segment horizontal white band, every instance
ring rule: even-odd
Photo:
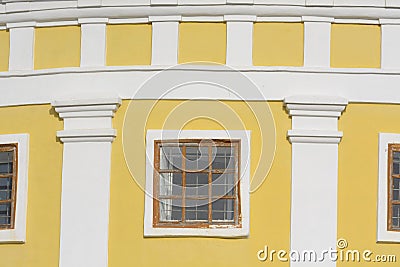
[[[88,94],[97,95],[117,95],[124,99],[159,99],[164,85],[152,88],[139,96],[135,93],[147,81],[165,68],[150,66],[137,66],[135,67],[102,67],[95,69],[72,68],[34,71],[28,71],[0,73],[0,88],[5,92],[0,99],[0,106],[8,106],[28,104],[40,104],[49,103],[53,100],[72,96],[77,97]],[[242,100],[276,100],[281,101],[288,96],[298,94],[314,94],[337,95],[347,98],[349,102],[400,103],[400,96],[398,92],[398,84],[400,84],[400,70],[391,71],[379,69],[327,69],[299,67],[251,67],[239,69],[249,79],[259,88],[261,93],[243,91]],[[173,70],[165,70],[167,80],[179,82],[179,78],[191,75],[196,78],[198,75],[211,76],[219,80],[229,82],[236,70],[230,70],[217,66],[194,66],[182,65]],[[165,99],[190,99],[198,97],[205,99],[238,100],[238,98],[228,92],[211,90],[207,91],[190,90],[182,92],[177,95],[166,95]],[[83,93],[82,88],[86,89]]]
[[[149,19],[147,18],[132,18],[128,19],[122,18],[124,19],[109,19],[109,24],[138,24],[149,23]]]
[[[379,24],[379,20],[375,20],[361,19],[336,19],[335,18],[334,23],[341,24],[364,24],[377,25]]]

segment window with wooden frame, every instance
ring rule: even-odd
[[[400,134],[394,133],[379,133],[379,161],[378,190],[377,225],[377,242],[387,242],[400,243],[400,227],[399,222],[400,218],[400,197],[399,193],[400,189],[399,183],[400,173]]]
[[[388,225],[388,231],[400,231],[400,144],[388,144],[388,221],[387,219]]]
[[[216,226],[241,227],[240,188],[239,178],[240,174],[240,150],[241,144],[240,140],[214,139],[182,139],[178,140],[154,140],[154,170],[153,193],[154,197],[153,208],[153,227],[182,228],[206,228]]]
[[[17,175],[17,166],[18,144],[0,144],[0,230],[9,229],[14,229],[15,225],[16,196]]]

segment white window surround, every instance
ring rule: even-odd
[[[0,230],[0,243],[25,243],[26,239],[26,226],[27,204],[28,178],[28,169],[29,147],[29,134],[12,134],[10,135],[0,135],[0,144],[18,144],[18,162],[17,166],[18,170],[16,203],[15,222],[14,229]]]
[[[379,133],[379,168],[378,191],[378,198],[377,221],[377,242],[393,242],[400,243],[400,232],[392,231],[387,231],[388,213],[387,215],[388,207],[388,172],[387,168],[388,164],[388,144],[393,143],[400,143],[400,133]]]
[[[191,236],[226,237],[245,237],[249,235],[250,199],[250,194],[249,190],[250,186],[250,141],[251,131],[239,130],[226,131],[222,130],[168,130],[148,130],[146,138],[146,182],[145,203],[144,226],[144,236],[149,237],[156,236],[160,237],[165,236]],[[153,164],[154,156],[154,140],[167,140],[170,139],[241,139],[241,165],[240,194],[242,221],[242,228],[228,227],[220,228],[216,226],[208,228],[157,228],[153,227],[153,196],[147,192],[153,192],[153,172],[154,168]]]

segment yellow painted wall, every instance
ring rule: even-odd
[[[178,63],[184,63],[200,61],[211,62],[225,64],[226,60],[226,23],[181,23],[179,27],[179,42]]]
[[[400,105],[356,104],[350,104],[342,116],[339,121],[339,129],[345,133],[342,141],[339,146],[339,173],[338,208],[338,238],[343,238],[347,239],[349,245],[348,249],[371,250],[375,255],[379,254],[388,255],[397,255],[397,262],[400,256],[399,244],[376,244],[377,220],[378,150],[378,132],[400,133],[400,124],[395,123],[398,119],[398,114],[400,114]],[[345,263],[339,262],[337,266],[375,266],[379,267],[386,266],[397,266],[398,263],[393,264],[385,263]]]
[[[365,25],[343,24],[332,24],[331,35],[331,67],[344,68],[380,68],[380,56],[381,34],[379,25]]]
[[[235,266],[239,267],[263,265],[274,266],[289,266],[288,263],[276,262],[259,262],[257,258],[257,251],[267,245],[271,248],[278,249],[289,249],[290,231],[290,179],[291,149],[286,137],[287,130],[290,129],[290,120],[282,107],[282,102],[271,102],[270,106],[277,126],[277,147],[274,164],[264,184],[255,192],[251,194],[250,237],[236,239],[175,237],[177,238],[143,238],[144,193],[131,177],[124,160],[121,134],[119,134],[113,144],[112,151],[111,198],[110,214],[109,261],[109,267],[130,266]],[[238,114],[248,129],[253,131],[251,149],[255,151],[251,154],[252,175],[254,172],[255,162],[259,152],[260,137],[253,117],[249,115],[249,111],[244,103],[224,101],[224,103]],[[164,119],[183,101],[169,101],[165,100],[158,103],[148,121],[146,129],[162,129]],[[142,168],[136,171],[139,181],[145,174],[145,150],[143,146],[143,140],[132,140],[132,144],[137,141],[135,159]],[[207,119],[200,118],[187,124],[183,129],[221,129],[220,125]],[[114,127],[121,133],[124,117],[130,102],[125,100],[117,112],[114,121]],[[144,109],[151,107],[154,101],[134,101],[135,108],[139,111],[135,119],[139,122],[146,119]],[[206,106],[211,113],[215,107],[213,101],[198,101],[193,107]],[[258,109],[265,108],[265,103],[255,102],[253,108]],[[138,122],[136,131],[142,131],[143,124]],[[181,112],[177,112],[178,117],[186,116]],[[170,127],[175,129],[173,120]],[[220,114],[222,118],[230,118]],[[268,136],[263,138],[268,141]]]
[[[35,51],[34,58],[35,56],[34,69],[40,69],[59,68],[66,67],[80,67],[80,47],[81,43],[80,38],[81,34],[79,26],[64,26],[61,27],[35,28]]]
[[[143,65],[151,65],[152,43],[152,33],[151,24],[134,24],[132,25],[127,24],[123,25],[107,25],[107,54],[106,61],[108,66]]]
[[[303,23],[255,23],[254,26],[253,49],[253,65],[260,66],[303,66],[304,34],[304,27]]]
[[[0,71],[8,71],[9,57],[10,46],[10,42],[9,31],[1,30],[0,33]]]
[[[58,266],[59,253],[60,217],[61,185],[62,159],[62,144],[56,141],[56,131],[63,129],[63,124],[58,118],[52,115],[51,109],[51,105],[38,105],[34,106],[27,106],[0,108],[0,134],[30,133],[28,184],[27,236],[25,244],[0,244],[0,254],[1,262],[0,266],[19,267],[41,267],[46,266],[53,267]]]

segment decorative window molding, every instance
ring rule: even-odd
[[[379,170],[378,189],[377,232],[377,242],[393,242],[400,243],[400,231],[389,230],[389,199],[390,195],[389,186],[389,175],[391,175],[388,168],[389,164],[389,145],[396,144],[400,144],[400,134],[388,133],[379,133]]]
[[[28,177],[29,140],[29,134],[13,134],[11,135],[0,135],[0,148],[10,145],[11,146],[15,146],[16,150],[16,167],[13,167],[14,169],[13,173],[16,184],[14,191],[14,198],[15,204],[13,217],[14,217],[9,229],[4,229],[0,230],[0,243],[24,243],[26,240],[26,225],[27,203]]]
[[[155,236],[204,236],[227,237],[244,237],[249,235],[249,202],[250,168],[250,131],[221,131],[185,130],[181,131],[175,130],[148,130],[146,141],[146,187],[145,204],[144,227],[144,236],[148,237]],[[240,171],[238,186],[240,190],[238,197],[240,201],[238,213],[242,215],[240,224],[217,224],[210,223],[205,226],[200,227],[187,225],[184,227],[170,227],[166,225],[159,227],[155,222],[154,216],[156,211],[154,208],[155,198],[153,194],[154,190],[154,178],[157,161],[155,157],[155,148],[159,141],[165,142],[168,140],[195,140],[199,143],[199,140],[234,140],[240,141],[240,147],[238,167]]]

